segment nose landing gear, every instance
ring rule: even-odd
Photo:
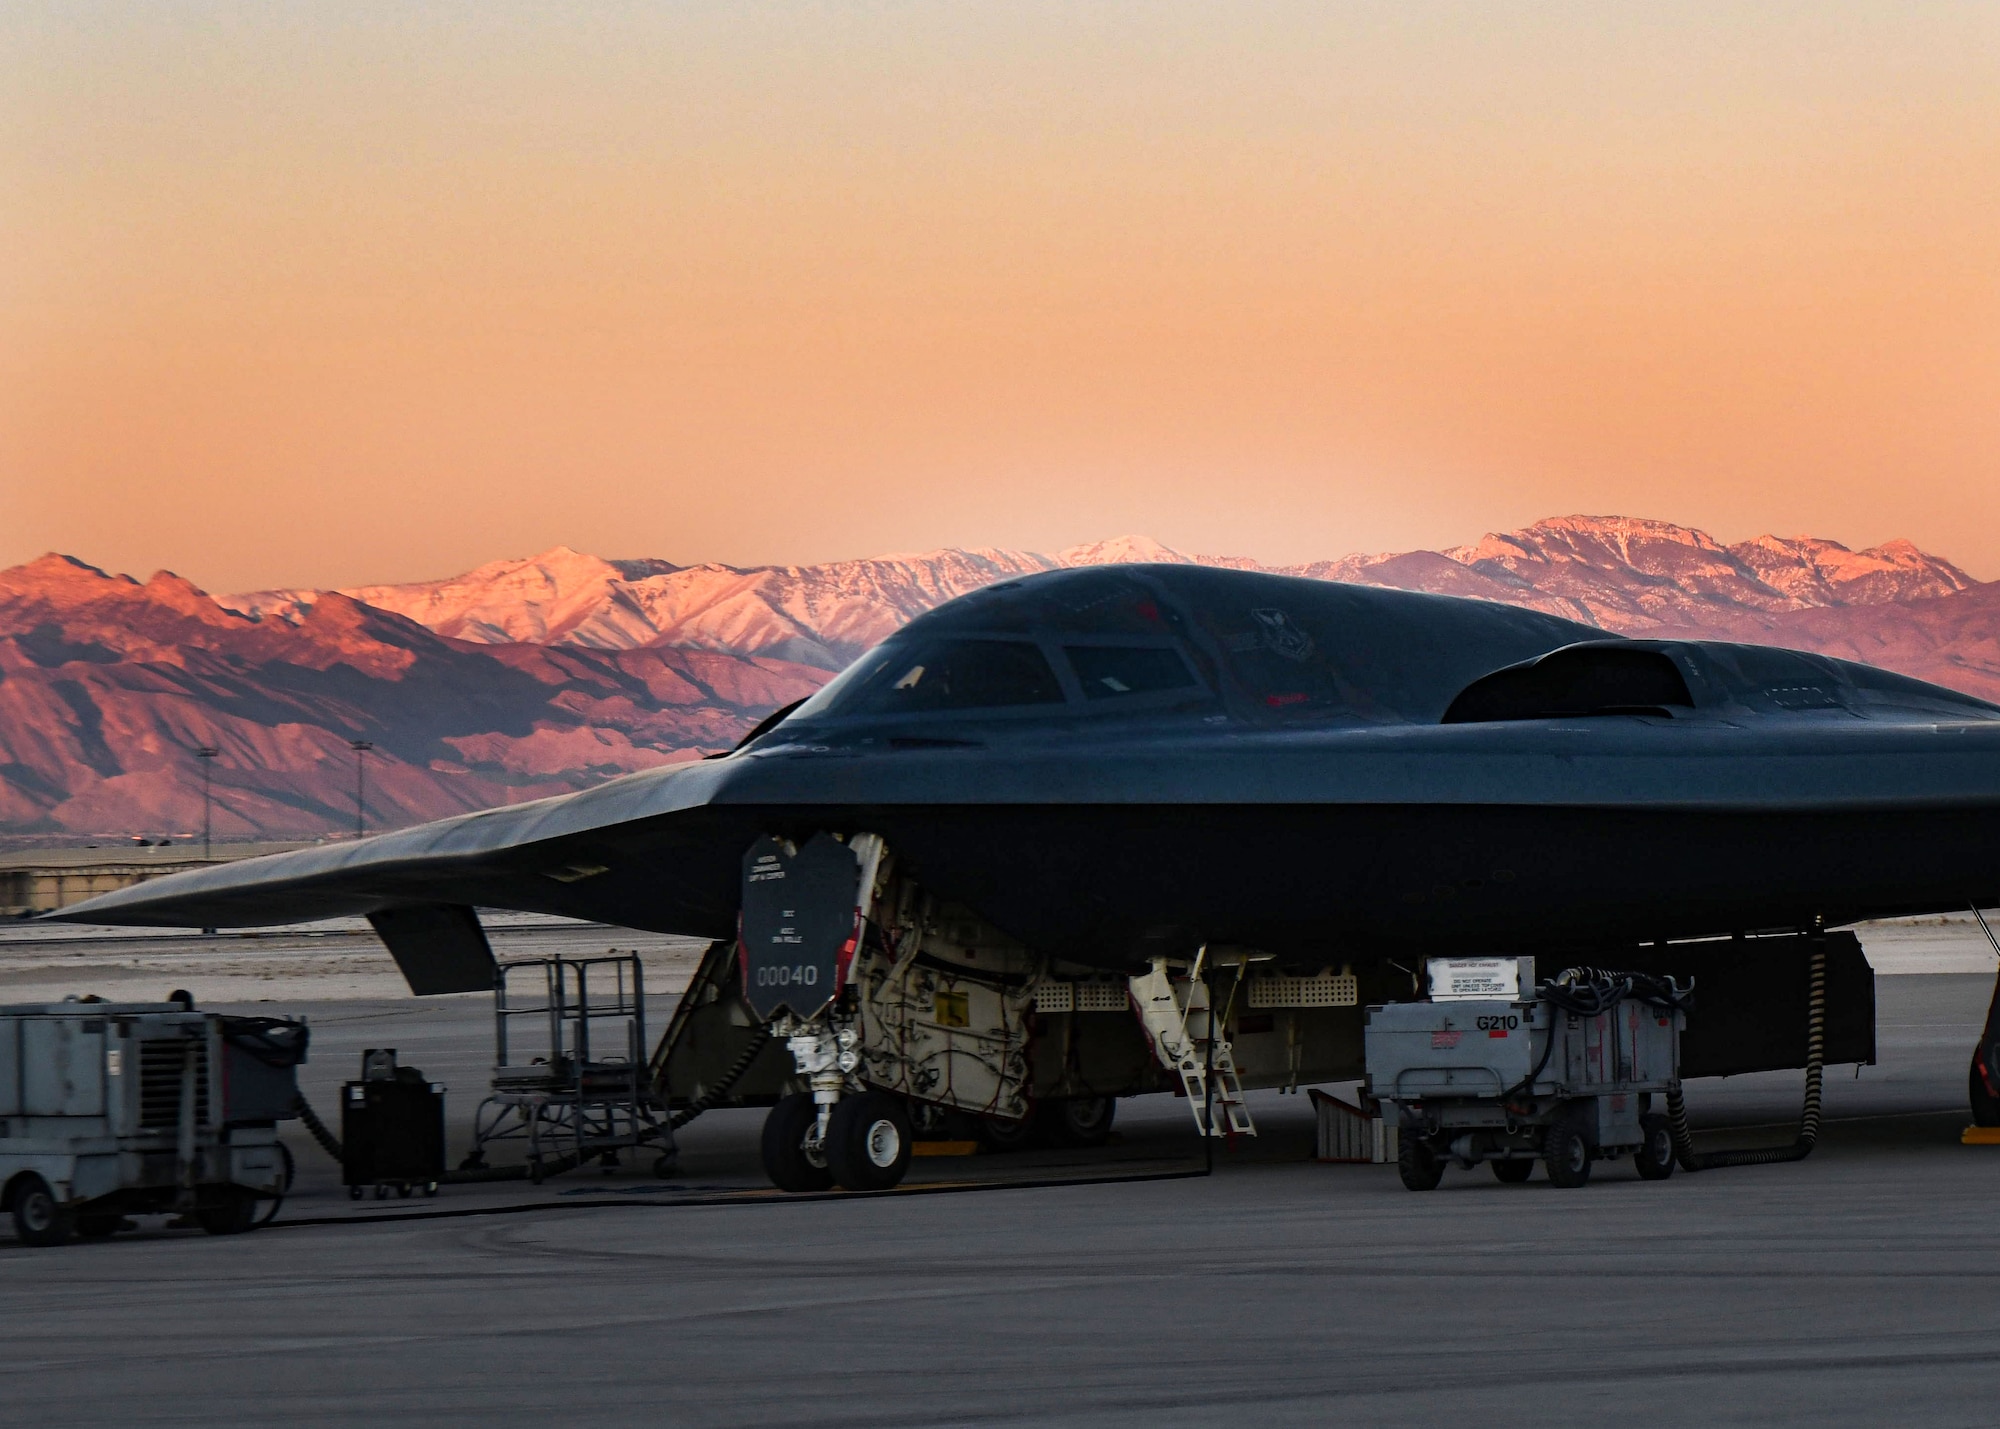
[[[797,1093],[781,1099],[767,1115],[762,1136],[763,1165],[774,1185],[788,1192],[824,1191],[836,1186],[849,1191],[879,1191],[893,1188],[905,1178],[915,1139],[902,1099],[871,1090],[844,1096],[834,1104],[823,1137],[819,1131],[819,1109],[812,1093]]]

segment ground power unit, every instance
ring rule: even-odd
[[[1679,1043],[1691,991],[1662,977],[1572,968],[1536,988],[1532,959],[1482,960],[1432,960],[1431,999],[1369,1007],[1365,1036],[1367,1088],[1399,1131],[1398,1166],[1404,1185],[1413,1190],[1433,1189],[1447,1166],[1489,1163],[1501,1182],[1525,1182],[1539,1159],[1553,1184],[1573,1188],[1587,1183],[1593,1162],[1632,1155],[1641,1177],[1664,1180],[1675,1165],[1675,1146],[1663,1099],[1678,1083]]]
[[[110,1234],[127,1226],[128,1214],[181,1213],[215,1234],[249,1230],[288,1187],[289,1162],[277,1138],[277,1121],[297,1114],[296,1066],[306,1058],[307,1029],[301,1022],[200,1013],[181,1003],[68,1002],[0,1007],[0,1196],[22,1242],[43,1245]]]

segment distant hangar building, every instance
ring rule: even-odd
[[[268,842],[215,844],[206,858],[197,842],[156,845],[133,844],[31,849],[0,853],[0,917],[25,917],[55,911],[95,896],[166,875],[237,860],[309,846],[303,842]]]

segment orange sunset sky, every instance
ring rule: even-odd
[[[16,4],[0,7],[0,565],[55,548],[140,575],[166,565],[215,590],[421,578],[552,545],[688,561],[804,561],[949,544],[1055,546],[1138,530],[1184,548],[1286,560],[1449,543],[1566,511],[1662,516],[1736,540],[1768,529],[1868,543],[1900,535],[2000,578],[2000,13],[1994,4],[752,4]]]

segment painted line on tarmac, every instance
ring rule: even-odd
[[[830,1191],[797,1193],[760,1189],[666,1199],[638,1199],[629,1195],[613,1198],[549,1200],[452,1209],[306,1217],[274,1220],[258,1228],[265,1231],[299,1228],[449,1219],[528,1213],[537,1211],[609,1208],[646,1209],[751,1205],[790,1205],[830,1201],[852,1201],[990,1191],[1039,1189],[1152,1182],[1206,1178],[1210,1173],[1205,1167],[1185,1170],[1082,1178],[1039,1178],[1023,1180],[921,1183],[877,1192]]]

